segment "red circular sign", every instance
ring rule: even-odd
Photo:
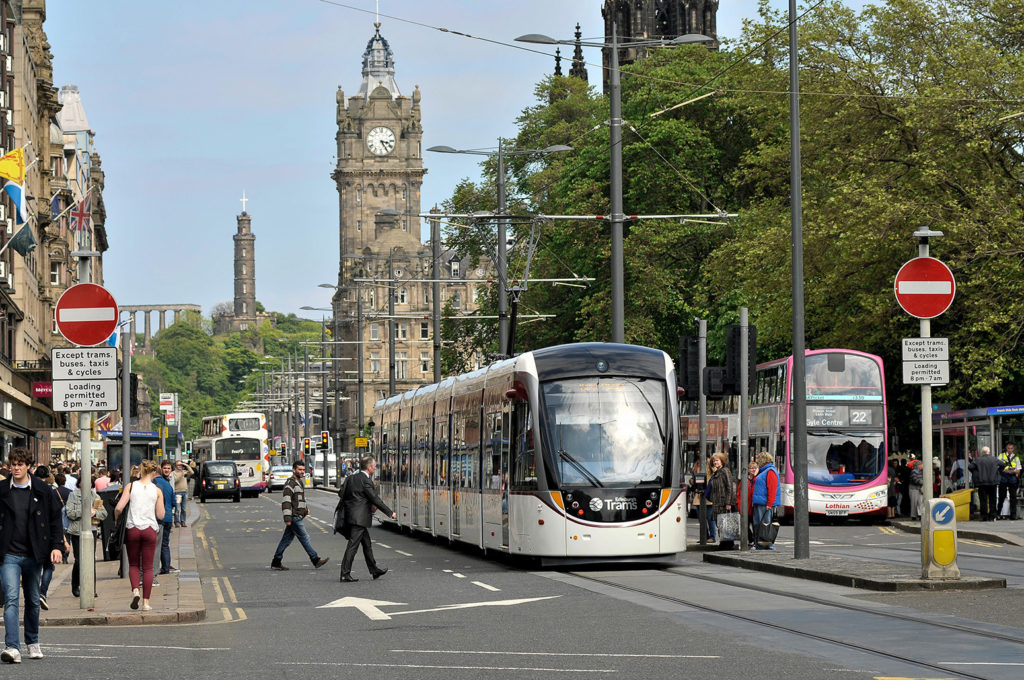
[[[108,339],[114,331],[118,322],[118,308],[113,296],[102,286],[89,283],[82,283],[71,287],[63,293],[57,303],[55,311],[55,319],[58,330],[68,341],[81,346],[89,346],[96,345]]]
[[[894,284],[895,295],[898,303],[907,313],[920,319],[929,319],[939,316],[949,308],[955,296],[956,286],[952,272],[942,261],[928,257],[919,257],[909,261],[902,266],[896,276]]]

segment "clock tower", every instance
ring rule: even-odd
[[[336,167],[332,174],[339,196],[339,258],[338,289],[332,301],[336,339],[350,342],[335,345],[334,377],[338,380],[332,420],[340,434],[340,452],[350,452],[356,428],[368,420],[375,401],[394,384],[399,391],[422,381],[419,346],[401,347],[408,341],[422,342],[420,324],[388,317],[388,294],[394,295],[395,316],[429,311],[429,285],[420,281],[430,276],[430,248],[420,241],[420,199],[423,176],[420,92],[417,86],[410,97],[402,94],[395,79],[394,53],[380,31],[380,22],[374,24],[375,30],[362,56],[362,80],[356,96],[347,97],[339,85],[337,93]],[[360,374],[361,400],[355,377],[360,360],[365,370]],[[374,283],[355,281],[364,278],[377,279]],[[395,339],[389,348],[389,334]],[[386,285],[387,278],[397,283]]]

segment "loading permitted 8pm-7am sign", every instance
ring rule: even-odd
[[[117,390],[117,380],[62,380],[53,382],[53,407],[55,411],[113,411],[118,409]]]
[[[99,411],[116,410],[118,403],[116,349],[108,347],[77,347],[52,349],[53,409],[57,411]]]

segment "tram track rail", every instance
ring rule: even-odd
[[[906,653],[897,653],[880,650],[824,634],[817,633],[743,614],[730,612],[672,595],[660,593],[636,586],[622,584],[583,572],[567,572],[577,578],[597,584],[688,607],[699,611],[774,629],[778,631],[835,645],[858,652],[970,680],[991,680],[990,676],[977,675],[960,669],[911,657]],[[1001,635],[990,630],[982,630],[946,621],[936,621],[897,612],[886,612],[874,607],[834,601],[819,597],[751,584],[739,583],[725,579],[702,574],[698,575],[677,571],[678,567],[672,567],[663,571],[685,577],[784,598],[916,624],[978,637],[988,641],[995,639],[1021,646],[1021,654],[1024,655],[1024,636]]]

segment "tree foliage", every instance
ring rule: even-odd
[[[1018,402],[1024,395],[1024,292],[1022,219],[1024,215],[1024,118],[999,119],[1024,109],[1024,23],[1015,0],[892,0],[857,12],[830,0],[805,15],[799,23],[806,347],[847,347],[879,354],[886,360],[889,394],[901,425],[916,422],[916,390],[900,385],[900,338],[917,336],[917,322],[898,309],[891,289],[898,266],[917,254],[913,231],[922,225],[945,232],[932,242],[932,255],[951,265],[959,287],[952,309],[932,323],[932,335],[950,337],[952,381],[935,398],[961,406]],[[626,214],[739,213],[724,225],[695,221],[644,220],[626,225],[626,340],[675,352],[679,335],[693,333],[693,317],[709,318],[712,356],[722,353],[723,330],[745,305],[758,329],[761,360],[790,354],[792,333],[788,60],[784,17],[762,3],[759,17],[747,22],[741,39],[714,52],[697,46],[664,49],[622,71],[624,202]],[[536,88],[536,102],[519,116],[516,149],[569,144],[573,153],[509,159],[512,206],[523,214],[603,215],[609,213],[607,100],[576,78],[549,77]],[[519,349],[609,337],[609,233],[603,220],[518,223],[513,230],[519,245],[532,233],[540,236],[529,273],[531,278],[595,277],[586,288],[529,284],[522,308],[557,316],[523,333]],[[449,205],[463,210],[493,208],[494,163],[487,162],[482,183],[462,182]],[[472,233],[447,234],[464,252],[486,252],[485,242]],[[526,249],[513,250],[509,269],[523,265]],[[651,114],[712,91],[717,93],[655,116]]]

